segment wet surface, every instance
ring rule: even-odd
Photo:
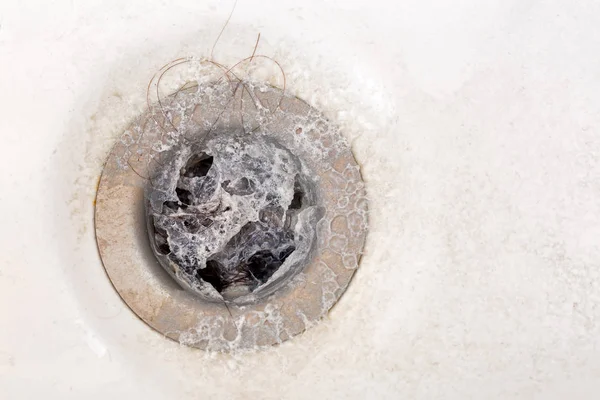
[[[200,152],[195,145],[184,146],[175,152],[172,160],[156,171],[156,177],[152,179],[148,197],[164,199],[148,207],[155,250],[160,261],[166,256],[177,268],[176,278],[183,279],[187,285],[201,290],[209,284],[226,300],[249,294],[268,282],[275,272],[283,266],[290,255],[296,252],[296,262],[286,268],[289,275],[308,261],[310,250],[296,242],[305,240],[297,229],[299,215],[316,206],[315,185],[303,173],[301,160],[276,142],[257,137],[233,137],[212,139]],[[312,226],[310,235],[315,236],[316,226]]]

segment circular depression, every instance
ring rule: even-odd
[[[153,172],[146,190],[146,210],[151,245],[155,255],[163,267],[184,287],[207,301],[228,301],[243,304],[259,301],[284,285],[312,259],[316,242],[316,225],[323,216],[323,208],[319,203],[318,187],[304,163],[290,151],[271,138],[257,135],[231,135],[219,133],[208,140],[185,141],[169,151],[165,161]]]
[[[300,333],[323,317],[346,290],[359,263],[367,231],[367,199],[359,168],[343,135],[318,111],[299,99],[270,86],[245,83],[240,91],[228,83],[197,85],[177,92],[158,106],[152,107],[133,122],[113,147],[103,171],[96,199],[96,236],[103,264],[115,289],[135,314],[157,331],[183,344],[215,351],[252,348],[280,343]]]

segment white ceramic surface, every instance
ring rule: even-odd
[[[362,265],[352,284],[326,321],[278,348],[254,354],[211,355],[167,341],[138,320],[120,300],[107,279],[97,254],[93,230],[93,196],[102,164],[115,137],[144,106],[144,89],[153,72],[172,59],[188,55],[207,56],[233,4],[228,1],[30,1],[2,0],[0,8],[0,399],[9,399],[468,399],[596,399],[600,384],[600,134],[600,5],[597,1],[475,0],[445,1],[240,1],[213,54],[227,64],[250,54],[260,31],[260,52],[275,57],[285,67],[290,89],[339,123],[351,139],[368,185],[371,209],[371,231]]]

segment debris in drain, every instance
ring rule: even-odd
[[[244,89],[233,93],[229,80],[186,88],[139,116],[115,144],[104,167],[97,195],[95,219],[98,248],[108,276],[123,300],[143,321],[164,335],[182,344],[212,351],[232,351],[261,348],[283,342],[301,333],[321,320],[346,290],[359,264],[367,232],[367,199],[358,164],[341,132],[318,111],[299,99],[273,87],[246,83],[250,96]],[[147,228],[139,223],[139,212],[145,208]],[[243,124],[261,124],[259,129],[250,133]],[[262,105],[282,105],[273,110]],[[156,258],[163,267],[157,269]]]
[[[273,140],[257,135],[238,137],[230,135],[214,137],[203,144],[182,146],[171,151],[170,160],[156,171],[147,193],[147,211],[152,247],[161,264],[184,286],[208,299],[234,301],[238,303],[252,302],[271,293],[299,271],[310,261],[316,238],[316,224],[323,215],[323,209],[319,205],[316,187],[299,158]]]

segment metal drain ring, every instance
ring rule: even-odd
[[[145,322],[160,333],[183,344],[213,351],[226,351],[268,346],[282,342],[302,332],[325,315],[346,289],[359,263],[367,231],[367,205],[364,186],[358,166],[347,143],[337,129],[316,110],[298,98],[282,94],[281,90],[264,85],[252,86],[246,83],[245,90],[230,91],[229,85],[194,87],[178,92],[163,101],[162,109],[152,108],[137,119],[114,146],[104,168],[97,193],[95,219],[97,241],[103,264],[114,287],[129,307]],[[180,287],[157,262],[149,244],[144,207],[144,191],[151,170],[160,164],[160,147],[186,136],[233,130],[273,137],[305,161],[316,176],[326,214],[317,227],[319,237],[315,258],[285,286],[260,302],[243,305],[207,302]]]

